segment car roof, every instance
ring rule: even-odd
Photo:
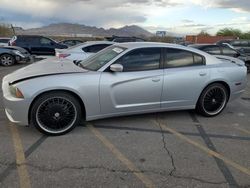
[[[117,43],[113,42],[107,41],[88,41],[86,42],[80,43],[76,45],[72,46],[67,49],[68,50],[73,51],[71,50],[75,51],[73,50],[78,50],[80,49],[88,46],[98,44],[96,45],[101,44],[108,44],[112,45]]]
[[[0,37],[0,39],[10,39],[12,38],[6,37]]]
[[[182,47],[181,45],[168,43],[152,42],[129,42],[125,43],[120,43],[115,45],[126,48],[133,48],[148,47]]]
[[[109,41],[87,41],[83,44],[115,44],[115,42]]]

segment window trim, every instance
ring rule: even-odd
[[[168,69],[179,68],[194,67],[201,66],[205,66],[206,64],[206,58],[202,55],[198,53],[184,49],[179,48],[167,47],[165,49],[164,47],[163,57],[164,55],[163,69]],[[167,66],[168,62],[167,53],[167,49],[181,50],[184,51],[191,53],[192,53],[193,59],[193,63],[194,61],[194,54],[199,56],[202,57],[202,61],[203,63],[199,65],[190,65],[175,67],[169,67]]]
[[[120,73],[135,72],[150,71],[159,70],[163,69],[164,64],[163,51],[164,49],[161,47],[139,47],[141,48],[136,48],[129,51],[124,54],[116,60],[106,68],[103,72],[111,72],[110,67],[111,65],[116,64],[117,64],[118,61],[128,54],[137,50],[146,49],[150,48],[151,49],[153,48],[160,49],[160,58],[159,67],[158,69],[146,70],[129,71],[124,71]]]

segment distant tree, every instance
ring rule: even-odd
[[[209,36],[211,35],[207,32],[203,30],[197,35],[200,36]]]
[[[8,37],[12,35],[12,31],[7,25],[3,24],[0,23],[0,36],[4,37]]]
[[[216,35],[219,36],[230,36],[241,37],[242,33],[241,30],[237,29],[229,28],[223,28],[225,29],[220,29],[217,33]]]
[[[250,31],[243,33],[242,34],[240,38],[241,39],[250,39]]]

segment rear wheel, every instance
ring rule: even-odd
[[[51,93],[45,94],[38,98],[34,103],[31,110],[31,121],[34,126],[41,132],[50,135],[61,135],[65,134],[73,129],[80,122],[81,112],[81,107],[77,99],[71,95],[67,93],[63,92],[53,92]]]
[[[4,66],[10,66],[14,64],[15,62],[15,58],[12,56],[8,54],[4,54],[0,56],[0,64]]]
[[[204,89],[198,101],[196,109],[199,113],[203,115],[208,117],[215,116],[221,113],[226,106],[228,99],[228,92],[224,85],[223,85],[219,83],[215,83],[208,86],[208,87]]]

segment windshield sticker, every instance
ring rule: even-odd
[[[112,50],[114,51],[119,54],[119,53],[123,52],[123,49],[117,47]]]

